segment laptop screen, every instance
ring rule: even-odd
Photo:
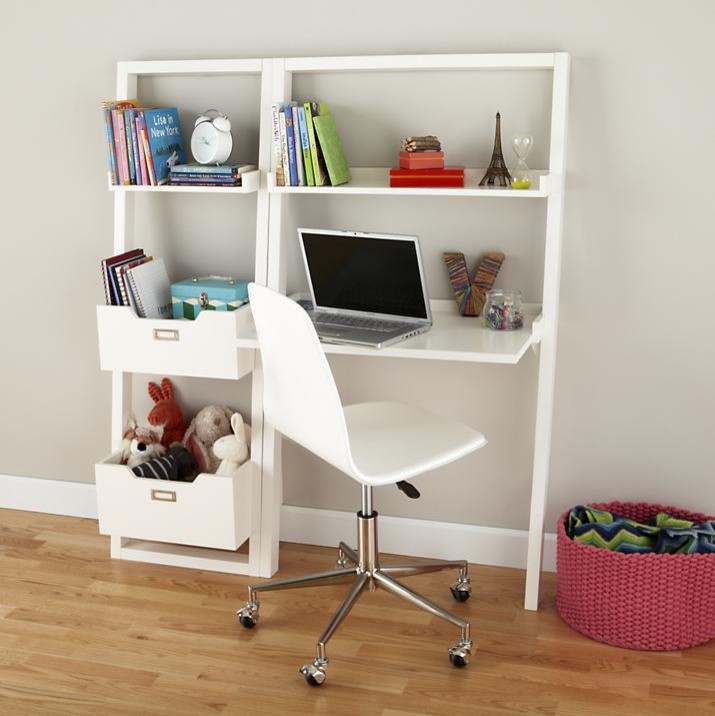
[[[315,305],[321,308],[343,309],[414,318],[428,318],[417,240],[415,236],[388,236],[335,232],[322,232],[300,229],[299,234],[302,241],[309,281],[311,282]]]

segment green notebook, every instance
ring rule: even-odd
[[[333,186],[347,183],[352,179],[345,157],[342,145],[337,130],[334,118],[331,114],[313,116],[313,123],[324,158],[330,181]]]

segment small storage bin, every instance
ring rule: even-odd
[[[559,519],[557,526],[557,609],[564,621],[576,630],[598,641],[626,648],[646,650],[677,650],[706,642],[715,637],[715,554],[629,554],[611,551],[573,541],[566,533],[567,511]],[[674,507],[656,504],[611,502],[607,503],[588,503],[594,507],[642,522],[649,520],[660,512],[666,512],[676,517],[699,522],[715,518]]]
[[[228,550],[237,550],[250,536],[251,483],[253,464],[249,459],[231,476],[200,473],[192,483],[143,478],[135,475],[129,467],[120,464],[121,452],[116,452],[95,466],[99,527],[100,533],[138,539]]]
[[[106,370],[154,374],[233,379],[239,378],[253,371],[254,357],[252,350],[238,349],[239,341],[245,338],[255,338],[255,329],[249,304],[234,311],[202,311],[195,321],[139,318],[128,306],[97,306],[98,331],[101,369]],[[247,339],[244,344],[250,345],[251,341]]]
[[[215,311],[234,311],[248,303],[248,281],[235,279],[230,277],[210,276],[190,278],[171,284],[171,294],[173,318],[180,319],[195,320],[202,311],[210,310]]]

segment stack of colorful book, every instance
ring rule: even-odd
[[[166,183],[172,166],[186,161],[177,108],[146,109],[139,107],[138,100],[104,101],[102,105],[107,142],[110,180],[113,185],[139,185],[154,186]]]
[[[169,279],[163,259],[147,256],[141,247],[101,260],[101,268],[107,305],[130,306],[139,317],[160,318],[172,318],[172,308]]]
[[[169,186],[210,186],[237,187],[242,185],[242,174],[257,169],[255,164],[242,163],[227,165],[204,165],[196,163],[174,165],[170,170],[169,179]]]
[[[399,167],[390,169],[390,187],[464,187],[464,167],[445,167],[444,160],[444,154],[439,139],[433,135],[425,136],[411,136],[402,140],[401,150],[399,154]]]
[[[340,185],[350,181],[351,177],[335,122],[325,102],[292,102],[272,104],[273,143],[276,186],[309,186]]]

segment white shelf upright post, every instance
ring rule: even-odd
[[[542,567],[544,524],[551,447],[555,376],[564,203],[564,183],[567,129],[568,125],[569,57],[568,53],[554,53],[551,126],[550,171],[550,184],[547,207],[543,289],[543,301],[544,331],[540,346],[532,485],[525,595],[525,609],[538,610],[540,576]]]
[[[272,426],[266,424],[263,448],[261,519],[263,538],[261,549],[261,576],[268,577],[277,572],[279,559],[280,515],[282,504],[282,439]],[[266,185],[268,172],[262,178],[262,186],[266,186],[267,208],[267,255],[268,259],[265,276],[262,281],[256,280],[273,289],[285,293],[286,285],[285,253],[282,243],[282,207],[283,197],[269,193]],[[267,164],[269,172],[275,172],[275,159],[273,148],[271,105],[275,102],[283,102],[290,98],[291,90],[290,76],[285,73],[285,62],[281,57],[263,61],[270,64],[270,73],[267,77],[266,85],[268,98],[263,107],[263,116],[270,121],[270,132],[266,137]]]

